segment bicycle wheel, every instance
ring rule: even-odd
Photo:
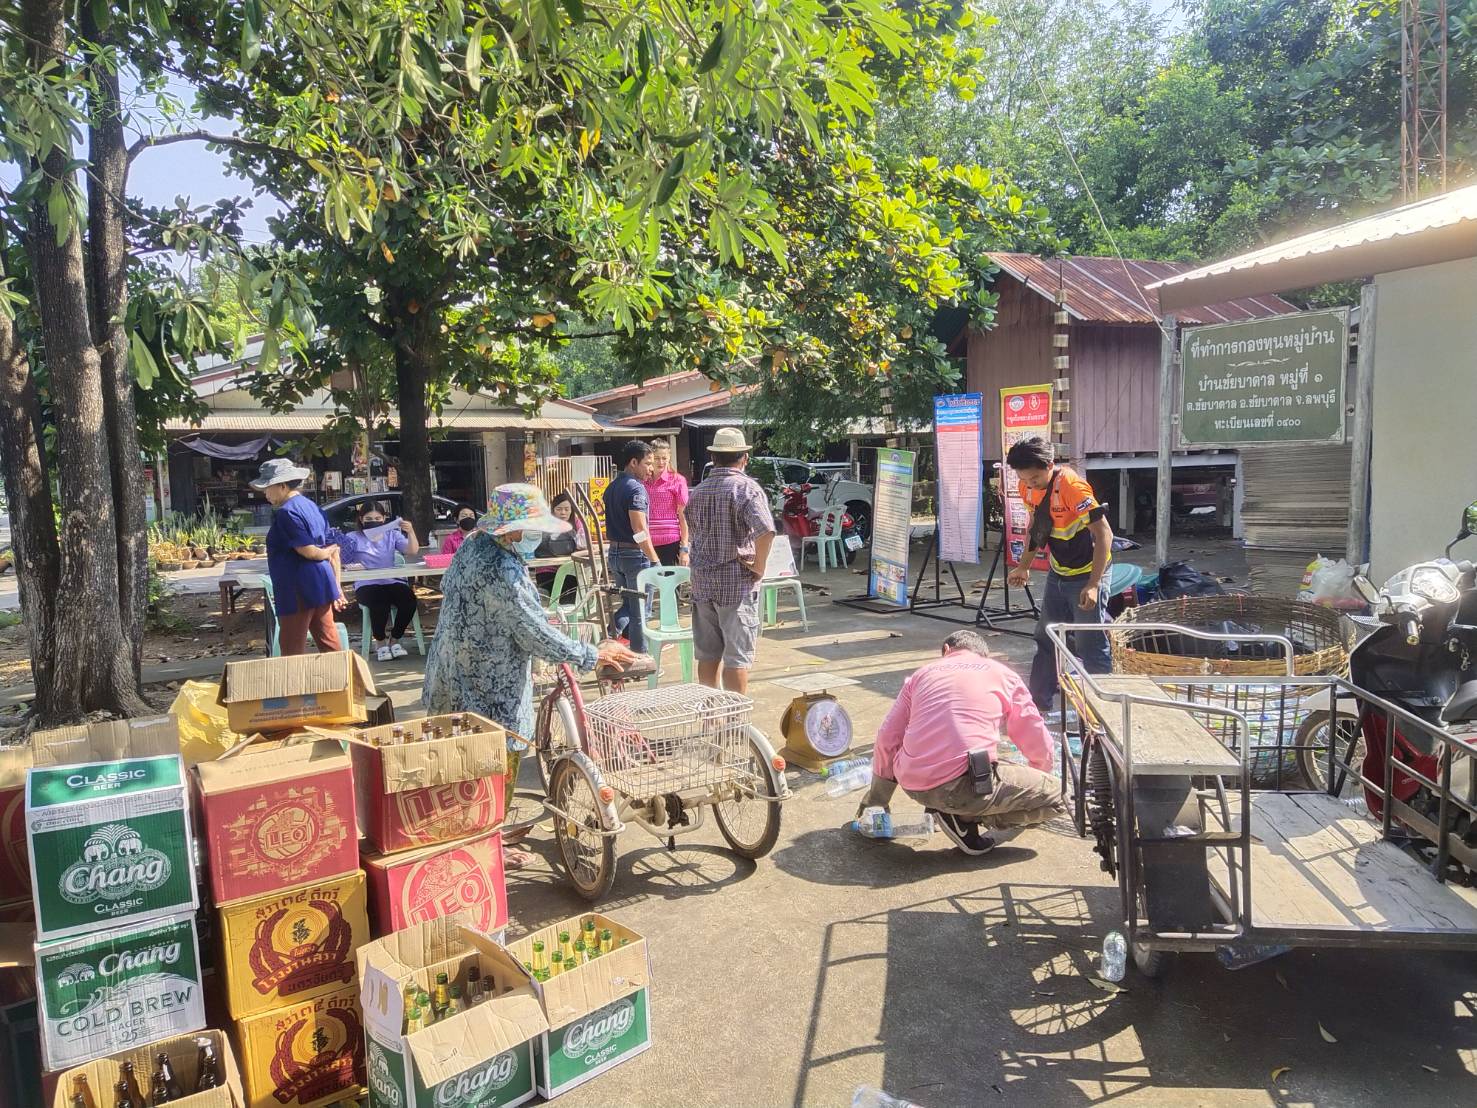
[[[560,857],[570,881],[580,896],[592,902],[599,900],[611,890],[615,875],[615,856],[614,837],[603,835],[595,782],[575,760],[566,758],[555,763],[551,776],[549,793],[551,805],[566,814],[554,816],[555,835]]]
[[[536,729],[536,764],[539,783],[545,794],[549,796],[554,766],[563,754],[579,749],[579,731],[572,703],[567,696],[559,695],[545,701],[541,708]]]
[[[748,741],[748,759],[740,768],[747,785],[752,786],[756,795],[750,795],[749,791],[732,786],[728,797],[713,804],[714,814],[720,831],[734,853],[751,860],[763,857],[772,850],[777,841],[780,825],[779,803],[766,798],[776,796],[767,755],[751,736]]]
[[[1324,792],[1328,791],[1329,744],[1334,743],[1337,761],[1344,762],[1346,754],[1355,771],[1345,774],[1340,798],[1358,795],[1362,787],[1357,775],[1363,760],[1365,747],[1357,717],[1341,712],[1333,716],[1328,711],[1317,711],[1310,714],[1298,731],[1294,740],[1300,772],[1310,787]]]

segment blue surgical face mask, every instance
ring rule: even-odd
[[[514,544],[514,548],[521,557],[527,560],[532,558],[544,539],[541,533],[533,531],[525,531],[522,538]]]

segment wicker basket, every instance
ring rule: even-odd
[[[1294,644],[1294,672],[1298,675],[1342,675],[1347,672],[1348,646],[1340,615],[1331,609],[1289,599],[1236,594],[1227,594],[1160,601],[1124,611],[1109,634],[1114,672],[1159,677],[1223,675],[1228,677],[1285,675],[1285,662],[1274,647],[1266,657],[1248,658],[1197,656],[1195,646],[1210,647],[1217,645],[1158,631],[1132,631],[1133,623],[1170,623],[1201,631],[1221,631],[1227,623],[1251,633],[1286,635]]]

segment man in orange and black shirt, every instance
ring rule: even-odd
[[[1028,548],[1007,579],[1014,585],[1023,586],[1029,581],[1030,566],[1038,550],[1046,548],[1051,566],[1040,602],[1041,615],[1036,630],[1037,651],[1029,680],[1032,697],[1042,714],[1050,712],[1057,690],[1055,647],[1044,629],[1051,623],[1107,623],[1106,598],[1101,586],[1110,559],[1113,534],[1103,506],[1098,502],[1088,482],[1068,466],[1056,464],[1051,444],[1037,437],[1018,442],[1008,451],[1005,463],[1019,475],[1021,497],[1033,511]],[[1109,672],[1110,658],[1106,637],[1100,633],[1075,633],[1072,646],[1089,673]]]

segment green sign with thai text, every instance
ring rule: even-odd
[[[1179,446],[1236,446],[1263,443],[1341,443],[1345,437],[1344,399],[1348,344],[1348,309],[1331,309],[1185,329],[1181,347],[1182,374],[1179,401]]]

